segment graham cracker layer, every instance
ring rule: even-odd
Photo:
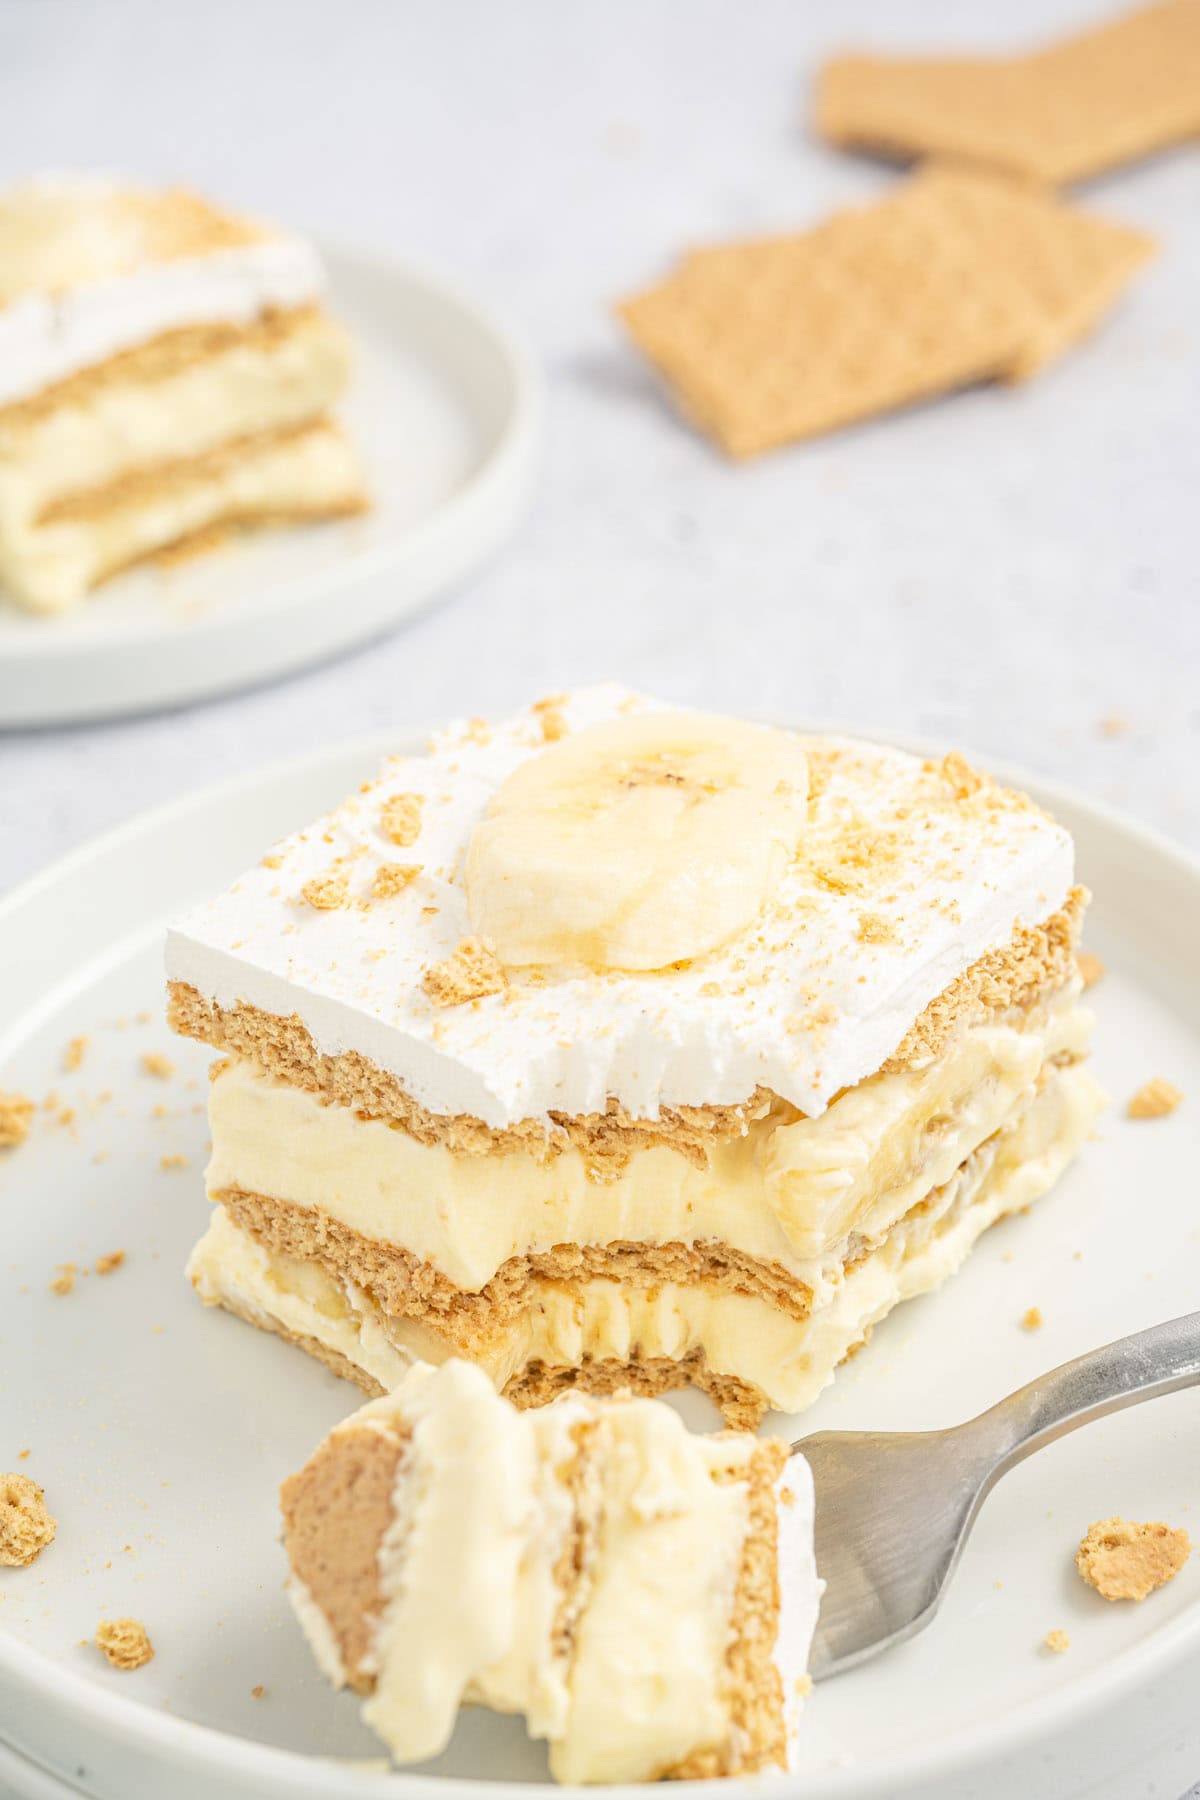
[[[663,1357],[645,1357],[636,1353],[630,1358],[585,1358],[580,1365],[549,1365],[534,1359],[503,1388],[504,1396],[521,1409],[543,1406],[563,1392],[579,1391],[599,1396],[613,1395],[626,1390],[645,1398],[691,1386],[707,1393],[730,1428],[755,1431],[770,1403],[760,1390],[736,1377],[711,1370],[702,1351],[698,1350],[679,1360]]]
[[[63,407],[87,407],[100,392],[114,384],[148,386],[240,348],[267,354],[293,338],[317,329],[332,330],[332,323],[318,305],[309,305],[293,309],[270,309],[246,324],[218,321],[170,330],[43,388],[34,395],[0,407],[0,442],[9,428],[18,431]]]
[[[302,1470],[285,1480],[279,1493],[284,1520],[284,1541],[291,1567],[328,1623],[339,1650],[349,1684],[362,1695],[373,1690],[375,1677],[362,1666],[369,1661],[375,1627],[384,1606],[378,1559],[380,1545],[392,1520],[394,1487],[412,1434],[403,1419],[395,1418],[385,1430],[374,1428],[336,1430],[319,1448]]]
[[[662,1772],[671,1779],[707,1779],[756,1772],[768,1766],[787,1769],[787,1733],[782,1682],[774,1657],[781,1603],[778,1569],[778,1524],[775,1485],[790,1455],[790,1445],[773,1438],[758,1445],[748,1466],[730,1469],[717,1479],[746,1482],[748,1493],[748,1525],[735,1594],[726,1664],[726,1693],[731,1729],[724,1745],[696,1754]]]
[[[293,1331],[273,1316],[260,1309],[240,1303],[224,1291],[218,1301],[204,1300],[205,1305],[218,1305],[245,1323],[278,1336],[321,1363],[333,1374],[352,1383],[369,1399],[381,1397],[386,1390],[373,1376],[336,1350],[308,1334]]]
[[[992,1013],[1028,1008],[1053,990],[1066,984],[1076,973],[1075,953],[1089,896],[1087,889],[1077,885],[1070,890],[1063,908],[1038,926],[1018,928],[1009,944],[980,958],[926,1007],[905,1036],[895,1053],[881,1066],[883,1074],[926,1065],[945,1047],[956,1028],[975,1023]]]
[[[303,1262],[318,1261],[336,1277],[368,1292],[383,1313],[396,1317],[417,1317],[472,1356],[527,1309],[531,1288],[539,1284],[573,1285],[603,1277],[630,1286],[653,1288],[664,1283],[687,1283],[762,1299],[800,1321],[811,1312],[812,1290],[777,1264],[766,1262],[720,1242],[652,1244],[620,1241],[592,1245],[562,1244],[549,1251],[509,1257],[481,1291],[465,1291],[404,1247],[365,1236],[322,1211],[239,1189],[227,1189],[216,1195],[238,1227],[272,1251]]]
[[[829,142],[905,157],[951,156],[1027,178],[1053,183],[1074,182],[1200,133],[1200,7],[1195,0],[1162,0],[1031,54],[1014,57],[896,57],[858,54],[835,57],[822,68],[816,90],[815,125]]]
[[[664,1108],[658,1120],[635,1120],[611,1097],[605,1114],[551,1114],[549,1127],[532,1118],[495,1131],[474,1115],[435,1115],[417,1103],[396,1077],[353,1049],[328,1056],[320,1051],[299,1016],[284,1017],[241,1002],[225,1008],[186,983],[174,981],[168,985],[167,1021],[176,1032],[245,1058],[282,1081],[404,1131],[425,1146],[441,1144],[456,1155],[477,1156],[520,1150],[544,1160],[571,1148],[580,1151],[597,1177],[623,1169],[634,1152],[658,1145],[668,1147],[703,1169],[715,1144],[745,1135],[750,1124],[777,1112],[780,1124],[803,1118],[802,1113],[760,1086],[741,1105]],[[996,1013],[1029,1006],[1074,976],[1074,951],[1088,894],[1077,886],[1062,910],[1037,927],[1019,928],[1007,945],[982,957],[925,1008],[881,1071],[922,1067],[944,1047],[956,1029]]]
[[[220,480],[243,463],[257,456],[310,437],[323,435],[339,439],[344,435],[331,419],[307,420],[278,429],[228,441],[201,455],[126,472],[113,483],[57,499],[43,509],[35,523],[41,527],[63,522],[84,522],[104,518],[112,514],[147,507],[200,485]],[[352,512],[364,510],[367,504],[364,494],[343,498],[335,503],[337,511]],[[269,517],[308,513],[308,507],[273,509]],[[223,521],[232,523],[232,515],[222,514]]]

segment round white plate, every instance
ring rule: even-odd
[[[341,414],[363,458],[375,507],[362,518],[247,534],[215,552],[170,569],[142,567],[101,586],[79,609],[59,619],[34,616],[0,601],[0,728],[92,720],[187,703],[289,673],[392,627],[433,601],[490,555],[513,526],[531,489],[540,421],[540,378],[534,362],[504,326],[442,278],[383,258],[330,250],[331,306],[353,332],[359,349],[354,385]]]
[[[206,1051],[171,1038],[161,1020],[160,937],[165,916],[218,886],[373,770],[391,740],[336,749],[185,798],[84,849],[0,904],[0,1085],[57,1096],[23,1147],[0,1160],[0,1462],[41,1480],[60,1523],[56,1544],[30,1570],[0,1571],[0,1739],[103,1800],[409,1795],[414,1800],[465,1800],[474,1778],[523,1784],[544,1779],[544,1758],[517,1721],[468,1710],[446,1755],[419,1775],[386,1775],[352,1697],[334,1694],[319,1675],[284,1599],[276,1485],[357,1402],[356,1392],[292,1348],[195,1302],[180,1271],[207,1213],[202,1184]],[[1142,1606],[1106,1606],[1072,1572],[1071,1551],[1091,1520],[1113,1513],[1200,1527],[1200,1390],[1130,1410],[1070,1436],[1013,1472],[987,1502],[941,1616],[918,1640],[817,1689],[805,1713],[800,1774],[778,1790],[844,1800],[1067,1800],[1071,1796],[1175,1798],[1200,1771],[1200,1558]],[[1200,1112],[1200,869],[1166,843],[1075,797],[1028,782],[1077,834],[1081,871],[1097,893],[1088,939],[1111,967],[1093,995],[1099,1022],[1097,1064],[1115,1105],[1067,1179],[1029,1215],[995,1229],[943,1292],[898,1310],[799,1427],[920,1428],[959,1422],[1055,1362],[1195,1306],[1200,1298],[1200,1221],[1195,1194]],[[158,1655],[136,1674],[114,1673],[86,1643],[103,1614],[145,1619]],[[1126,1121],[1121,1103],[1152,1074],[1168,1075],[1186,1094],[1177,1115],[1151,1124]],[[128,1262],[111,1276],[80,1275],[68,1297],[48,1291],[57,1266],[121,1248]],[[142,1072],[144,1051],[166,1051],[177,1070],[168,1081]],[[64,1073],[63,1049],[79,1033],[90,1039],[82,1066]],[[1069,1632],[1071,1649],[1055,1658],[1040,1647],[1051,1628]],[[1046,1323],[1027,1333],[1019,1321],[1036,1304]]]

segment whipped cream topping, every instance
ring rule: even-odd
[[[300,238],[267,231],[174,193],[148,194],[98,177],[42,180],[0,192],[0,407],[24,400],[86,368],[174,329],[211,322],[247,323],[267,308],[292,309],[315,301],[326,287],[323,267],[315,248]]]
[[[494,1128],[557,1113],[598,1113],[612,1096],[634,1117],[656,1118],[663,1106],[741,1103],[761,1084],[811,1116],[884,1064],[929,1002],[987,951],[1006,945],[1018,925],[1039,923],[1062,906],[1074,876],[1069,835],[1024,797],[897,750],[852,740],[801,736],[814,774],[809,831],[753,928],[692,963],[646,974],[564,969],[510,971],[506,990],[459,1006],[439,1006],[424,992],[423,977],[471,934],[461,872],[470,838],[500,782],[545,745],[541,714],[533,707],[492,730],[472,721],[437,735],[424,758],[391,758],[379,779],[306,830],[285,840],[225,893],[178,920],[168,934],[167,973],[225,1008],[241,1003],[302,1021],[324,1054],[355,1050],[395,1076],[420,1105],[437,1114],[472,1114]],[[608,684],[568,695],[557,710],[565,729],[575,730],[637,710],[663,710],[661,703]],[[400,849],[382,829],[386,802],[409,794],[420,798],[420,835]],[[369,897],[380,866],[416,865],[420,873],[390,899]],[[307,904],[303,889],[332,879],[344,889],[344,903],[328,910]]]

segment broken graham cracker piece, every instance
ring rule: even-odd
[[[1171,1082],[1162,1077],[1154,1077],[1146,1083],[1129,1100],[1126,1111],[1130,1119],[1153,1119],[1168,1116],[1182,1103],[1183,1095]]]
[[[20,1093],[0,1091],[0,1149],[14,1148],[24,1141],[28,1133],[35,1109],[34,1100]]]
[[[420,865],[405,865],[397,863],[384,863],[378,867],[372,881],[370,893],[372,899],[384,899],[393,897],[404,890],[416,877],[420,872]]]
[[[502,966],[489,945],[477,938],[464,938],[458,945],[450,958],[427,969],[422,981],[424,991],[436,1006],[452,1007],[502,991],[507,985],[507,979]]]
[[[136,1670],[149,1662],[155,1654],[144,1624],[134,1617],[123,1617],[115,1620],[101,1622],[96,1629],[94,1641],[114,1668],[124,1671]]]
[[[43,1488],[30,1478],[18,1473],[0,1474],[0,1566],[28,1567],[55,1538],[58,1521],[47,1510]]]
[[[828,142],[907,157],[946,156],[1054,185],[1081,180],[1200,133],[1200,0],[1163,0],[1027,55],[994,58],[843,55],[829,61],[817,77],[815,128]]]
[[[1106,1600],[1141,1600],[1173,1578],[1184,1566],[1192,1549],[1187,1531],[1158,1522],[1138,1523],[1115,1516],[1092,1524],[1076,1552],[1075,1563],[1081,1577]]]
[[[411,847],[420,835],[424,796],[412,793],[394,794],[385,802],[381,810],[380,824],[383,835],[392,843],[400,847]]]
[[[750,456],[977,382],[1028,377],[1092,326],[1154,246],[1144,235],[1076,211],[1047,194],[974,172],[933,166],[916,174],[871,205],[844,212],[797,236],[693,251],[664,283],[621,304],[618,313],[634,340],[671,386],[683,410],[732,457]]]

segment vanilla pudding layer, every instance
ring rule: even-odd
[[[735,1423],[751,1423],[769,1406],[796,1413],[814,1401],[842,1360],[897,1302],[936,1287],[960,1266],[979,1234],[1000,1217],[1024,1207],[1049,1189],[1081,1146],[1102,1104],[1102,1094],[1079,1063],[1045,1061],[1006,1118],[937,1185],[923,1187],[879,1237],[849,1237],[840,1276],[824,1264],[806,1308],[798,1275],[793,1307],[779,1305],[776,1288],[698,1268],[682,1280],[633,1278],[634,1260],[619,1267],[619,1277],[528,1271],[518,1299],[466,1296],[456,1305],[437,1307],[410,1285],[403,1310],[388,1310],[378,1280],[360,1286],[334,1227],[324,1248],[296,1255],[278,1246],[288,1235],[270,1221],[295,1217],[293,1210],[246,1212],[255,1229],[237,1223],[238,1204],[221,1208],[193,1256],[190,1273],[201,1297],[312,1348],[372,1392],[392,1388],[415,1358],[436,1362],[454,1354],[467,1356],[519,1404],[541,1404],[563,1385],[608,1390],[626,1381],[648,1393],[690,1382],[707,1389]]]
[[[462,1155],[285,1083],[242,1059],[227,1060],[215,1070],[208,1097],[213,1150],[206,1178],[211,1199],[277,1201],[291,1209],[284,1248],[319,1254],[330,1222],[378,1247],[369,1278],[398,1312],[408,1291],[445,1307],[503,1277],[502,1287],[524,1281],[527,1261],[572,1246],[698,1246],[734,1253],[739,1279],[759,1281],[804,1308],[827,1297],[855,1243],[875,1241],[1012,1117],[1049,1063],[1086,1055],[1092,1016],[1077,1004],[1077,979],[1038,1006],[965,1029],[926,1068],[880,1074],[841,1095],[820,1117],[805,1120],[780,1103],[747,1125],[744,1136],[715,1141],[701,1164],[664,1144],[635,1150],[604,1180],[595,1179],[582,1152],[573,1147],[548,1160],[517,1148],[486,1157]],[[391,1253],[400,1258],[392,1283],[378,1264]],[[270,1204],[257,1208],[263,1229],[269,1229]],[[659,1264],[647,1278],[671,1273]],[[303,1244],[307,1211],[311,1241]]]
[[[165,464],[178,465],[228,442],[282,431],[322,417],[340,400],[351,371],[350,341],[344,330],[316,307],[271,314],[245,324],[213,324],[177,331],[93,368],[22,404],[0,410],[0,526],[18,539],[51,520],[55,506],[83,495],[97,495],[134,473]]]
[[[415,1368],[394,1393],[362,1409],[334,1431],[282,1494],[291,1593],[302,1624],[329,1678],[367,1696],[363,1715],[399,1761],[423,1760],[446,1747],[460,1705],[470,1702],[524,1715],[531,1735],[550,1740],[552,1772],[563,1781],[641,1780],[666,1774],[715,1775],[786,1763],[789,1728],[784,1702],[804,1672],[819,1594],[812,1554],[813,1510],[810,1474],[781,1444],[691,1435],[673,1413],[643,1401],[600,1403],[574,1395],[534,1414],[520,1415],[495,1394],[477,1369],[452,1361],[439,1369]]]
[[[215,529],[262,525],[344,516],[362,511],[366,504],[358,462],[342,433],[329,421],[322,421],[221,445],[203,456],[133,475],[109,489],[57,504],[43,522],[8,535],[0,531],[0,581],[16,600],[34,610],[52,612],[74,605],[91,587],[135,563]]]

